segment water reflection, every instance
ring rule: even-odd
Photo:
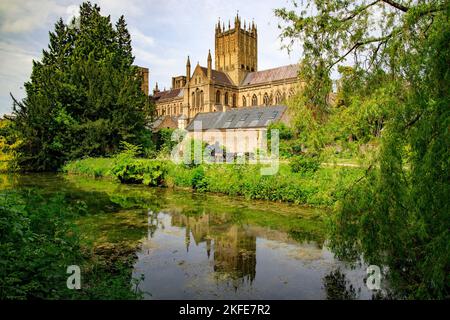
[[[140,242],[132,277],[144,279],[138,286],[148,299],[334,299],[371,298],[371,294],[364,285],[365,268],[350,269],[336,259],[324,244],[323,212],[289,205],[252,201],[173,190],[124,185],[89,178],[48,175],[25,175],[0,183],[3,188],[37,188],[44,193],[64,193],[68,201],[83,203],[86,209],[85,215],[79,217],[77,223],[83,236],[95,246],[111,243],[132,247]]]
[[[184,209],[177,207],[170,207],[158,212],[148,211],[148,235],[142,246],[134,272],[135,278],[144,275],[144,279],[139,288],[151,299],[198,299],[205,298],[244,299],[354,299],[370,297],[370,293],[363,286],[364,273],[362,269],[350,270],[334,259],[332,254],[324,247],[313,242],[300,243],[290,237],[289,233],[244,223],[236,224],[230,214],[214,211]]]
[[[361,289],[356,290],[343,272],[339,268],[332,271],[323,278],[324,287],[326,294],[326,300],[352,300],[357,299]]]
[[[236,289],[243,284],[247,283],[251,284],[255,278],[256,270],[256,237],[248,231],[245,227],[228,223],[224,216],[207,214],[205,213],[195,216],[189,216],[179,213],[171,213],[171,225],[177,227],[184,229],[184,238],[186,253],[189,253],[189,249],[193,244],[197,247],[203,245],[208,261],[211,257],[211,253],[213,253],[213,271],[218,274],[217,279],[225,276],[233,281],[233,285]],[[153,238],[155,232],[158,227],[163,227],[157,218],[159,213],[149,212],[149,239]]]

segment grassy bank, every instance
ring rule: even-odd
[[[242,196],[248,199],[254,199],[289,202],[306,205],[330,207],[338,200],[351,184],[364,174],[364,169],[355,167],[320,167],[316,172],[293,172],[289,164],[281,163],[277,174],[269,176],[264,176],[260,174],[261,165],[223,164],[204,164],[193,167],[178,165],[166,160],[137,159],[89,158],[68,163],[63,167],[63,171],[69,174],[81,174],[96,177],[102,177],[119,180],[124,183],[140,183],[152,186],[156,186],[190,188],[200,192],[212,192],[225,194],[233,196]]]

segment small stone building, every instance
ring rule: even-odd
[[[246,107],[234,109],[224,112],[218,112],[198,113],[192,120],[186,128],[188,138],[204,141],[209,145],[214,145],[225,146],[226,152],[238,154],[251,153],[256,154],[258,149],[266,149],[267,143],[266,135],[268,126],[272,123],[279,122],[288,123],[289,119],[286,106],[278,105],[279,106],[256,107]]]

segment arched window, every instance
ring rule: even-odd
[[[216,104],[220,104],[221,103],[220,99],[221,101],[221,94],[219,90],[216,92]]]
[[[267,93],[265,93],[263,99],[263,104],[266,106],[268,106],[270,103],[269,97]]]
[[[232,107],[236,107],[236,94],[233,94],[232,99]]]
[[[227,105],[228,105],[228,101],[229,103],[228,98],[228,92],[226,92],[224,98],[224,104]]]
[[[288,94],[288,98],[292,98],[294,95],[295,94],[293,89],[290,89]]]
[[[275,97],[275,101],[278,106],[279,103],[280,105],[282,101],[282,97],[280,92],[278,90]]]
[[[192,95],[192,107],[196,106],[195,105],[195,92],[193,92]]]
[[[242,103],[243,107],[246,107],[246,100],[245,96],[242,96]]]
[[[195,107],[198,109],[200,106],[201,99],[200,94],[200,92],[197,88],[196,93],[196,102]]]
[[[257,97],[255,93],[252,98],[252,106],[257,106],[258,104]]]

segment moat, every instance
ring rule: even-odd
[[[0,189],[16,189],[35,188],[48,195],[60,193],[70,202],[81,204],[86,212],[75,220],[85,242],[92,246],[103,246],[111,244],[135,245],[137,258],[133,268],[133,277],[140,280],[138,287],[143,292],[146,299],[326,299],[341,291],[346,291],[349,297],[360,299],[370,299],[372,295],[365,285],[366,266],[353,268],[334,258],[334,254],[327,248],[324,218],[328,214],[324,209],[304,208],[300,206],[193,193],[188,191],[119,184],[111,181],[83,177],[52,174],[31,174],[18,176],[0,176]]]

